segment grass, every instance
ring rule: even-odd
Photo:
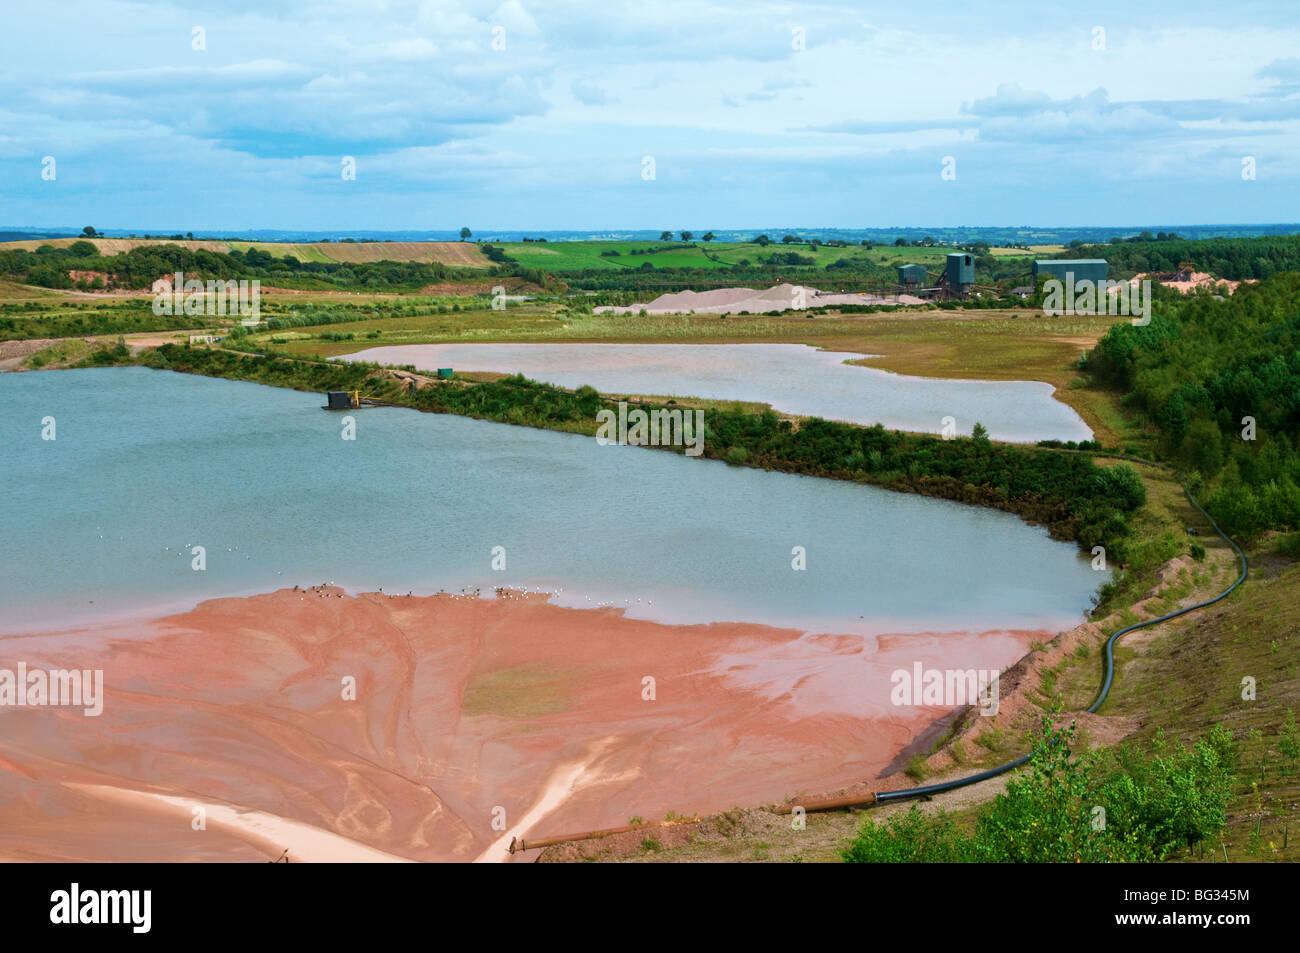
[[[922,264],[932,271],[939,271],[948,255],[956,250],[947,246],[926,247],[879,245],[870,248],[857,244],[841,246],[781,243],[782,232],[767,232],[772,242],[766,246],[748,242],[703,242],[698,233],[687,246],[681,242],[679,232],[668,243],[655,240],[615,241],[497,242],[507,255],[524,265],[557,274],[590,269],[614,272],[638,269],[647,261],[657,269],[666,268],[725,269],[748,262],[756,266],[775,254],[791,252],[813,260],[816,268],[823,269],[838,261],[847,259],[860,269],[864,266],[889,269],[908,263]],[[1000,258],[1024,258],[1027,273],[1029,260],[1036,254],[1047,254],[1049,249],[1060,250],[1060,246],[1040,246],[1036,251],[1007,248],[991,249],[991,254]],[[819,276],[818,280],[834,284],[832,272]],[[797,280],[801,272],[793,270],[788,280]]]
[[[278,258],[294,257],[303,262],[329,263],[335,260],[328,256],[316,245],[308,243],[283,243],[232,241],[228,243],[230,250],[235,251],[246,252],[251,248],[255,248],[265,251]]]
[[[61,340],[29,356],[23,361],[22,366],[29,369],[54,368],[73,364],[85,358],[90,352],[94,345],[86,340],[71,338]]]
[[[1256,573],[1242,590],[1212,608],[1132,636],[1117,648],[1118,675],[1102,714],[1139,720],[1138,737],[1151,737],[1158,730],[1185,741],[1222,723],[1243,743],[1243,778],[1229,812],[1228,828],[1222,840],[1231,860],[1300,860],[1300,842],[1290,843],[1300,832],[1300,786],[1297,782],[1293,733],[1288,735],[1289,722],[1300,707],[1300,674],[1297,670],[1297,652],[1300,648],[1300,565],[1270,566],[1255,558]],[[1253,699],[1244,698],[1242,679],[1252,678],[1257,688]],[[1072,679],[1085,681],[1096,676],[1081,669]]]
[[[567,711],[572,707],[571,684],[574,674],[538,664],[526,663],[514,667],[476,674],[471,677],[465,689],[462,708],[464,715],[492,715],[523,719]]]

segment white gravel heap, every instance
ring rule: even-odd
[[[639,303],[624,307],[604,306],[594,309],[596,313],[615,314],[638,314],[643,310],[649,315],[697,313],[732,314],[747,312],[753,314],[828,306],[851,305],[884,305],[889,306],[924,303],[923,299],[908,295],[874,295],[866,293],[827,293],[811,287],[783,283],[761,291],[748,288],[725,288],[701,292],[687,291],[665,294],[647,303]]]

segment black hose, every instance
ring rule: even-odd
[[[1123,636],[1133,631],[1162,623],[1216,603],[1227,597],[1246,580],[1248,572],[1247,558],[1240,546],[1227,535],[1193,497],[1184,479],[1173,467],[1139,458],[1094,453],[1090,455],[1133,461],[1156,467],[1173,473],[1179,480],[1189,501],[1209,522],[1217,534],[1230,544],[1240,561],[1241,571],[1236,581],[1221,593],[1210,599],[1146,621],[1133,624],[1114,633],[1105,643],[1105,676],[1097,697],[1086,711],[1094,714],[1106,700],[1114,679],[1114,644]],[[927,786],[875,793],[876,803],[899,801],[938,794],[975,784],[996,777],[1023,765],[1030,761],[1030,755],[1024,755],[1014,760],[974,775]]]

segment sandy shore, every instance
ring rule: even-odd
[[[140,625],[0,638],[0,665],[104,670],[104,714],[87,718],[80,709],[0,708],[0,858],[100,860],[264,860],[287,854],[293,860],[503,860],[510,838],[622,825],[631,818],[714,811],[842,787],[898,769],[902,752],[948,710],[889,705],[890,672],[919,662],[931,667],[1000,668],[1013,664],[1042,632],[1010,631],[882,636],[819,636],[749,624],[677,626],[624,618],[617,609],[564,609],[536,596],[508,593],[497,599],[358,595],[324,587],[205,602],[194,610]],[[355,699],[345,697],[348,678],[355,679]]]

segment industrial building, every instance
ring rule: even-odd
[[[1071,275],[1074,282],[1088,281],[1096,284],[1107,280],[1108,272],[1108,262],[1104,259],[1054,259],[1050,260],[1036,260],[1031,263],[1035,286],[1040,277],[1055,278],[1063,282],[1067,280],[1067,274]]]
[[[945,282],[951,292],[963,295],[969,291],[974,286],[974,256],[969,253],[952,253],[947,255],[944,274]]]
[[[927,272],[925,266],[918,264],[905,264],[898,267],[898,282],[900,286],[913,286],[920,287],[925,285],[927,281]]]

